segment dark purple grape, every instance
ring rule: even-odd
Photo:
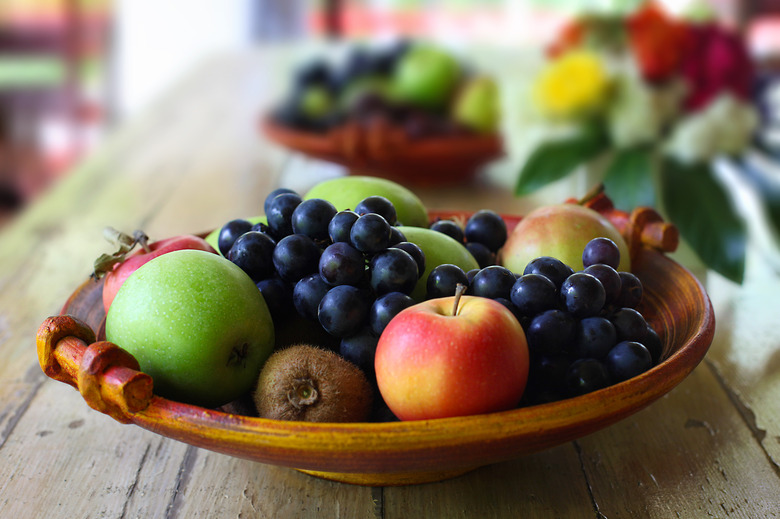
[[[441,264],[432,269],[427,279],[426,286],[426,298],[431,299],[454,296],[456,292],[456,288],[459,283],[468,287],[468,279],[466,273],[459,266],[452,264]]]
[[[357,286],[365,278],[366,272],[366,262],[363,254],[349,244],[344,242],[337,242],[328,246],[322,253],[319,259],[319,273],[323,280],[331,286],[344,285],[352,285]]]
[[[608,386],[610,382],[610,378],[608,370],[602,362],[596,359],[589,358],[575,360],[571,365],[566,373],[565,380],[566,388],[569,395],[576,396],[582,395]]]
[[[498,302],[508,309],[519,321],[523,316],[512,302],[510,299],[500,297],[493,299]]]
[[[457,223],[452,220],[445,219],[441,219],[433,222],[429,227],[430,229],[444,234],[454,239],[460,243],[465,243],[465,239],[463,230]]]
[[[378,253],[372,257],[369,268],[370,272],[370,286],[377,297],[390,292],[400,292],[409,295],[415,287],[419,277],[417,264],[412,256],[403,250],[395,248],[390,248]]]
[[[583,251],[582,258],[583,266],[586,267],[596,264],[606,264],[617,270],[620,261],[620,251],[616,243],[611,239],[604,237],[597,237],[587,243]]]
[[[564,397],[565,377],[571,362],[570,358],[565,355],[535,355],[531,360],[526,390],[527,396],[523,396],[534,404],[554,401]]]
[[[307,319],[313,320],[317,320],[318,308],[321,301],[324,296],[331,288],[321,277],[317,272],[304,277],[296,283],[293,289],[293,304],[298,314]]]
[[[331,220],[328,225],[328,230],[329,236],[333,242],[350,242],[350,232],[353,225],[359,216],[356,212],[349,210],[345,210],[337,213]]]
[[[328,228],[332,218],[336,215],[337,211],[336,207],[330,202],[326,200],[314,198],[302,201],[294,210],[291,217],[292,233],[305,235],[316,241],[324,241],[329,239]]]
[[[580,318],[594,316],[600,313],[604,306],[606,300],[606,296],[604,288],[599,280],[595,277],[589,274],[582,272],[576,272],[568,277],[564,282],[560,290],[562,304],[565,309],[574,316]]]
[[[398,243],[393,244],[391,248],[397,248],[403,250],[412,256],[416,263],[418,268],[418,276],[422,276],[426,267],[425,255],[421,248],[416,244],[407,241],[403,241]]]
[[[296,207],[302,202],[302,198],[296,193],[283,193],[273,198],[269,204],[266,216],[268,224],[275,237],[280,239],[293,233],[292,226],[292,215]]]
[[[383,196],[374,195],[366,198],[359,202],[355,208],[355,212],[359,215],[374,213],[378,214],[381,216],[392,226],[396,225],[397,219],[396,209],[391,201]]]
[[[527,274],[519,277],[514,283],[510,292],[510,299],[515,306],[522,315],[533,316],[546,310],[557,308],[558,302],[558,291],[553,282],[546,277],[539,274]]]
[[[620,270],[619,275],[621,279],[621,292],[614,304],[620,307],[637,308],[643,296],[643,287],[641,281],[634,274]]]
[[[368,314],[372,301],[365,291],[349,285],[340,285],[330,289],[321,300],[318,309],[318,319],[324,330],[335,337],[346,337],[357,333],[363,326],[367,325]]]
[[[362,370],[369,380],[374,380],[375,376],[374,361],[378,338],[369,327],[365,327],[356,333],[347,337],[341,339],[339,347],[339,354],[343,357],[357,366]]]
[[[375,213],[369,213],[359,217],[352,227],[350,233],[350,242],[354,247],[362,252],[369,253],[375,253],[383,250],[389,247],[391,236],[391,227],[383,217]]]
[[[471,295],[493,299],[500,298],[510,299],[510,293],[516,280],[514,274],[508,269],[502,266],[494,265],[483,268],[476,274],[469,287]]]
[[[279,277],[271,277],[257,282],[256,285],[262,294],[274,323],[278,323],[290,315],[294,309],[293,302],[293,288]]]
[[[645,336],[640,342],[647,348],[651,355],[653,364],[658,363],[663,352],[663,344],[657,332],[652,327],[648,325]]]
[[[615,345],[608,353],[605,360],[605,363],[612,379],[615,383],[627,380],[644,372],[652,367],[652,360],[651,355],[645,346],[637,342],[631,341],[622,341]]]
[[[565,353],[551,355],[543,354],[534,354],[529,358],[530,362],[528,380],[528,384],[541,388],[554,388],[559,389],[563,387],[565,380],[565,375],[573,359]]]
[[[483,209],[473,214],[467,221],[464,231],[466,241],[480,243],[488,247],[491,251],[495,253],[503,246],[507,239],[507,228],[503,218],[494,211]]]
[[[477,262],[481,269],[496,264],[496,254],[483,244],[476,242],[467,242],[465,245],[468,250]]]
[[[590,274],[597,278],[603,285],[605,292],[605,304],[610,304],[618,299],[621,288],[621,279],[617,271],[609,265],[603,264],[594,264],[585,268],[583,272]]]
[[[369,323],[374,333],[380,335],[392,318],[396,316],[401,311],[415,304],[415,301],[409,296],[400,292],[390,292],[377,298],[372,305],[369,315]]]
[[[269,277],[274,273],[274,267],[273,256],[276,244],[271,237],[266,234],[254,231],[248,231],[237,238],[228,252],[227,258],[247,273],[252,280],[256,282]]]
[[[294,84],[296,88],[301,88],[313,85],[329,85],[332,81],[333,75],[333,71],[329,62],[324,58],[317,57],[310,60],[298,66],[294,73]]]
[[[242,219],[234,219],[224,224],[221,229],[218,236],[218,248],[221,254],[226,258],[230,249],[238,237],[252,229],[252,224],[248,220]]]
[[[540,313],[531,320],[526,332],[529,351],[536,354],[549,355],[554,355],[562,352],[572,344],[576,336],[576,320],[571,314],[557,309],[552,309]]]
[[[529,262],[524,269],[523,274],[538,274],[546,276],[555,284],[557,289],[561,287],[564,280],[574,272],[572,268],[564,263],[559,259],[547,256],[543,256],[534,259]]]
[[[264,202],[264,214],[268,215],[270,203],[277,195],[288,193],[294,194],[298,194],[294,190],[287,188],[278,188],[269,193]]]
[[[467,272],[466,272],[468,283],[468,287],[472,283],[474,278],[476,275],[481,269],[482,268],[474,268],[476,269],[472,269]]]
[[[278,242],[273,253],[273,264],[280,277],[286,281],[293,283],[307,275],[318,271],[319,261],[321,250],[312,239],[304,235],[293,234],[285,237]]]
[[[618,341],[632,341],[641,342],[646,336],[648,324],[642,314],[636,310],[631,308],[621,308],[612,313],[610,320],[615,328]]]
[[[617,342],[616,332],[614,326],[608,319],[596,316],[597,317],[588,317],[580,320],[577,325],[577,330],[573,350],[574,355],[579,358],[603,358]]]
[[[393,247],[400,243],[406,242],[406,237],[398,227],[391,226],[391,235],[389,243],[389,247]]]

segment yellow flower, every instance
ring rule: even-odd
[[[595,53],[585,50],[573,50],[561,56],[546,67],[536,81],[534,87],[534,100],[541,113],[554,118],[570,118],[585,115],[599,108],[607,97],[611,81],[607,70],[601,58]]]

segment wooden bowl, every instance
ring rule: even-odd
[[[635,413],[671,390],[691,372],[706,354],[713,337],[715,324],[712,306],[702,285],[690,272],[658,251],[643,247],[633,259],[633,271],[644,284],[644,296],[640,309],[665,344],[661,361],[652,369],[630,380],[575,398],[498,413],[422,421],[346,424],[275,421],[182,404],[152,394],[151,378],[140,372],[134,358],[113,344],[96,340],[95,334],[104,318],[101,295],[102,283],[90,279],[78,287],[62,308],[62,315],[48,318],[38,331],[38,356],[46,375],[76,387],[89,405],[124,423],[132,423],[159,434],[205,449],[256,461],[290,467],[323,478],[362,485],[401,485],[436,481],[459,475],[478,467],[549,448],[592,433]],[[509,227],[516,225],[520,217],[506,217]]]
[[[350,174],[377,176],[390,179],[405,185],[422,186],[434,186],[455,185],[470,181],[484,164],[503,155],[503,144],[499,134],[481,135],[463,134],[415,139],[409,138],[401,128],[390,126],[385,120],[377,119],[366,127],[353,123],[347,123],[326,133],[304,132],[280,125],[268,118],[263,118],[260,123],[261,133],[276,143],[309,156],[342,165],[348,168]]]

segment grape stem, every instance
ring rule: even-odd
[[[457,283],[456,288],[454,299],[452,314],[454,316],[456,316],[461,298],[467,288],[465,284]]]

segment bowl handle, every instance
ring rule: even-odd
[[[131,422],[130,415],[146,409],[153,397],[153,384],[150,376],[140,371],[140,366],[132,355],[115,344],[107,341],[96,341],[94,331],[83,322],[69,315],[60,315],[47,318],[40,327],[37,334],[37,351],[40,366],[47,376],[77,388],[89,406],[123,423]]]

